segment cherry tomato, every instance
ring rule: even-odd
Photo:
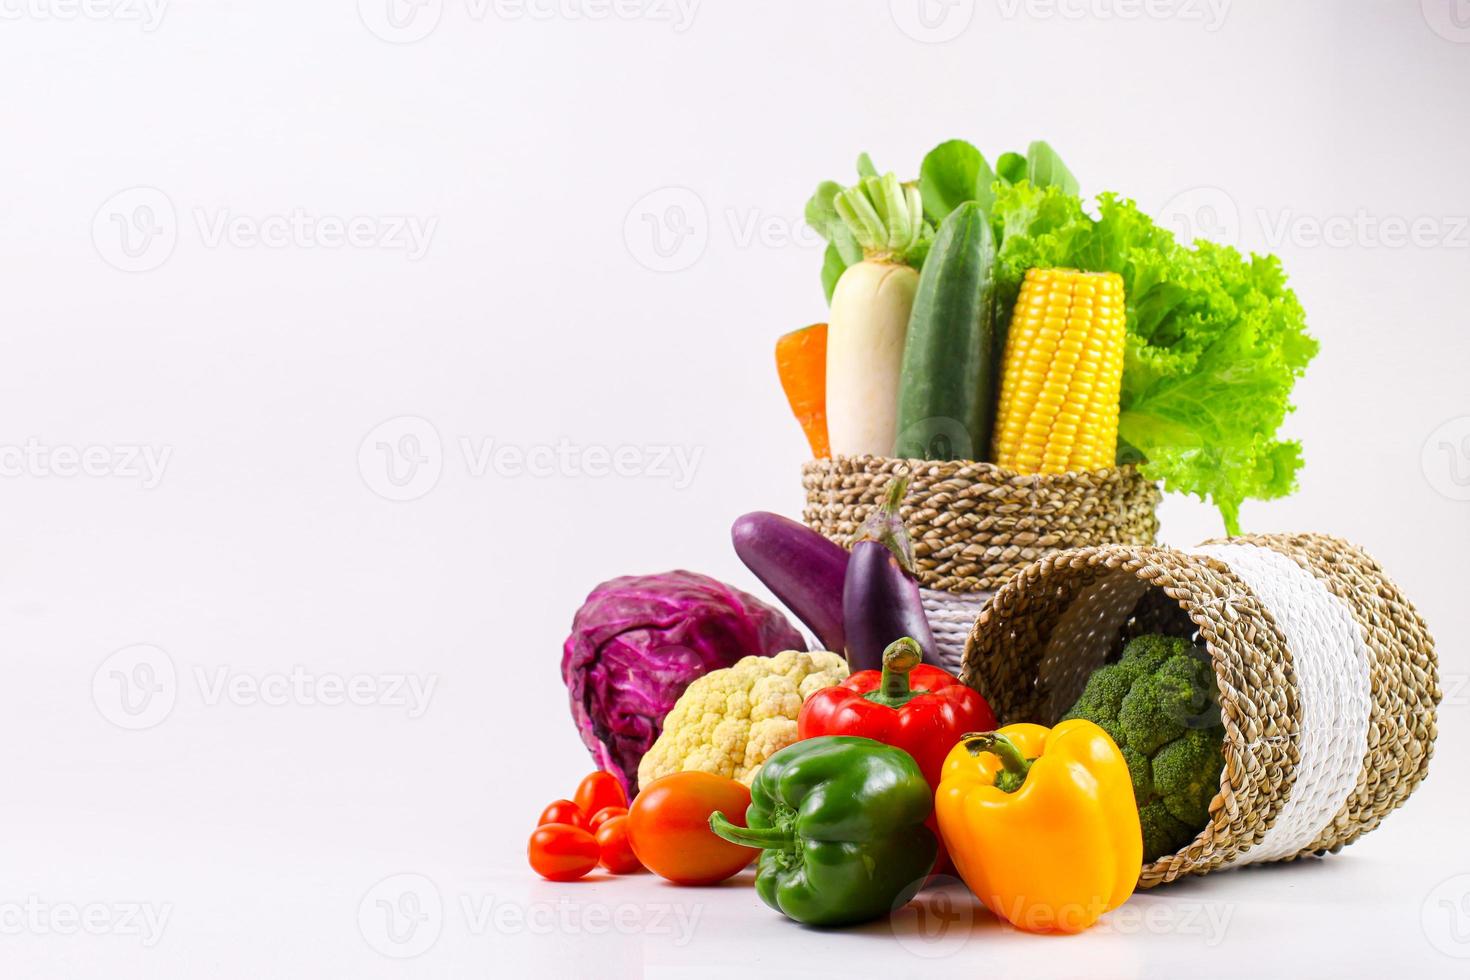
[[[597,866],[600,856],[600,850],[596,839],[585,829],[568,824],[551,823],[537,827],[531,836],[528,845],[528,856],[531,867],[544,878],[554,881],[571,881],[581,878]]]
[[[627,827],[628,816],[623,815],[614,815],[605,820],[594,834],[600,849],[600,863],[605,869],[614,874],[625,874],[643,870],[643,866],[632,850],[628,840]],[[610,808],[604,808],[604,812]]]
[[[588,829],[594,834],[604,822],[616,816],[625,816],[628,812],[628,808],[621,806],[608,806],[602,808],[592,815],[588,821]]]
[[[556,800],[545,808],[537,822],[538,826],[549,824],[567,824],[585,830],[589,830],[589,825],[585,812],[576,804],[568,800]]]
[[[613,806],[628,807],[628,802],[625,790],[616,776],[606,771],[596,771],[583,778],[575,791],[573,799],[586,815],[593,815],[605,807]]]
[[[733,780],[698,771],[686,771],[668,775],[643,788],[634,801],[627,818],[628,833],[633,851],[643,865],[667,880],[683,885],[707,885],[723,881],[745,868],[758,854],[758,849],[732,844],[713,834],[708,823],[711,812],[718,811],[735,824],[745,827],[745,812],[750,803],[749,788]]]

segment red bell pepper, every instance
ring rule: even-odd
[[[994,730],[997,725],[995,715],[983,697],[941,668],[921,663],[922,651],[916,640],[906,637],[891,643],[883,653],[883,669],[856,672],[840,685],[819,690],[806,699],[798,716],[798,738],[826,735],[861,735],[903,749],[915,758],[931,788],[937,788],[944,759],[965,733]]]

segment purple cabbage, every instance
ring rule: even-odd
[[[788,649],[807,650],[806,642],[781,612],[745,593],[706,576],[686,571],[673,571],[665,574],[615,578],[596,587],[576,614],[563,653],[561,672],[569,693],[571,711],[582,738],[598,766],[621,778],[630,798],[637,792],[637,766],[662,730],[662,721],[688,685],[703,674],[729,666],[747,655],[773,655]]]

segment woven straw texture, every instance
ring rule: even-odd
[[[908,460],[863,456],[808,461],[802,472],[807,501],[803,516],[807,524],[845,547],[882,498],[883,491],[894,477],[907,470],[912,478],[900,512],[914,542],[917,576],[923,588],[960,594],[993,591],[1026,565],[1053,551],[1092,545],[1152,545],[1157,532],[1158,488],[1129,467],[1056,475],[1020,475],[987,463]]]
[[[1406,799],[1426,774],[1436,732],[1435,712],[1441,698],[1433,643],[1421,618],[1374,560],[1343,540],[1319,535],[1246,536],[1205,546],[1211,555],[1157,547],[1103,546],[1050,554],[1012,579],[980,614],[966,649],[962,678],[986,697],[1003,723],[1025,720],[1051,724],[1072,705],[1092,670],[1117,656],[1127,638],[1147,631],[1197,632],[1209,651],[1219,685],[1225,764],[1209,825],[1186,848],[1143,867],[1141,888],[1254,860],[1283,860],[1337,850],[1371,830]],[[1340,625],[1355,637],[1351,650],[1293,650],[1288,633],[1304,646],[1300,622],[1285,630],[1269,605],[1283,611],[1282,596],[1308,593],[1342,614]],[[1277,569],[1269,595],[1257,595],[1219,555],[1268,549]],[[1303,835],[1289,827],[1271,832],[1278,819],[1299,821],[1325,798],[1335,806]],[[1361,697],[1350,697],[1329,675],[1362,669]],[[1251,574],[1274,566],[1262,561]],[[1268,846],[1250,854],[1269,835]]]

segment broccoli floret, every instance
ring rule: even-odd
[[[1208,808],[1217,791],[1223,763],[1223,734],[1214,675],[1203,650],[1183,638],[1147,634],[1129,641],[1117,663],[1100,668],[1091,675],[1081,696],[1064,718],[1084,718],[1101,726],[1118,744],[1129,767],[1143,827],[1145,860],[1153,860],[1187,845],[1208,822]]]
[[[1197,830],[1173,817],[1162,800],[1156,799],[1140,806],[1140,816],[1145,861],[1150,861],[1160,856],[1172,854],[1195,837]]]
[[[1175,740],[1162,747],[1153,757],[1152,766],[1154,786],[1171,815],[1184,823],[1201,829],[1209,822],[1208,807],[1219,788],[1219,780],[1224,761],[1221,749],[1221,734],[1207,729],[1191,729]]]

